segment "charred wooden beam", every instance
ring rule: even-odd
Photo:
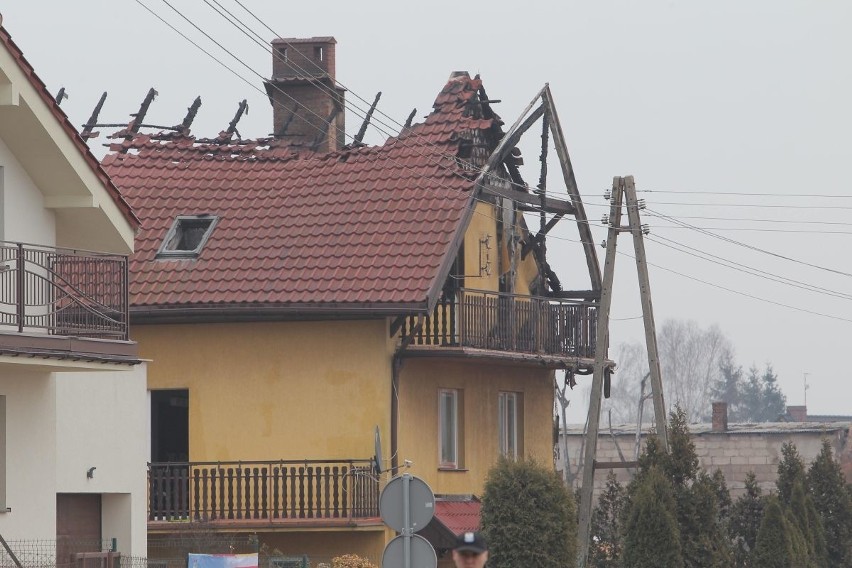
[[[566,188],[571,198],[575,211],[574,215],[578,223],[579,232],[586,258],[589,274],[593,289],[600,289],[602,285],[602,277],[594,242],[577,184],[567,147],[549,87],[547,84],[543,90],[542,95],[543,103],[547,108],[551,134],[561,167]]]
[[[128,127],[128,134],[130,135],[137,134],[143,123],[150,106],[154,99],[158,94],[156,90],[152,87],[148,92],[142,103],[138,112],[130,115],[134,117]]]
[[[68,96],[64,87],[61,87],[58,92],[55,98],[55,102],[60,106],[63,100],[68,98]]]
[[[200,95],[199,97],[198,95],[191,105],[187,110],[187,114],[180,125],[176,129],[184,134],[188,134],[192,123],[193,122],[202,103]]]
[[[229,139],[232,135],[236,133],[238,139],[242,139],[237,129],[237,125],[244,114],[248,114],[248,107],[247,100],[243,99],[239,104],[238,109],[232,120],[230,122],[225,132],[225,137]]]
[[[597,290],[572,290],[566,291],[552,292],[547,296],[560,299],[569,299],[592,300],[599,300],[601,296],[601,291]]]
[[[544,106],[540,105],[524,120],[519,127],[509,131],[503,138],[497,148],[489,159],[485,167],[486,171],[491,171],[496,165],[505,161],[511,154],[521,137],[529,128],[533,124],[544,114]]]
[[[341,110],[339,106],[335,105],[328,118],[324,123],[322,128],[313,142],[310,147],[312,151],[316,151],[321,143],[327,136],[331,126],[336,117],[340,112]]]
[[[83,129],[81,132],[81,137],[85,140],[97,136],[97,133],[93,132],[93,130],[97,125],[97,120],[107,97],[107,93],[105,90],[100,98],[87,122],[83,125]],[[121,125],[122,127],[126,125]]]
[[[543,211],[554,214],[573,215],[575,211],[574,207],[571,202],[553,198],[540,196],[509,188],[498,187],[490,184],[482,184],[482,191],[486,194],[507,198],[518,202],[527,204],[531,206],[531,210],[538,211]],[[542,200],[545,202],[542,207]]]
[[[412,123],[413,120],[416,114],[417,110],[415,107],[408,116],[404,124],[404,128],[406,129],[411,127]]]
[[[546,112],[542,120],[542,139],[540,159],[541,165],[539,182],[537,188],[536,193],[542,196],[542,201],[546,193],[547,171],[547,162],[549,142],[549,119]],[[546,234],[545,228],[546,222],[545,214],[542,210],[540,214],[540,226],[539,235],[541,235],[542,246],[546,246],[544,238]]]
[[[363,122],[359,130],[353,140],[352,146],[361,146],[372,116],[382,95],[382,91],[379,91],[376,96],[370,108],[366,114]]]
[[[280,130],[275,136],[285,136],[288,129],[292,122],[295,118],[297,114],[299,109],[299,104],[297,100],[294,104],[293,109],[287,118],[284,122]]]
[[[543,228],[542,227],[536,235],[532,236],[530,241],[524,244],[522,252],[522,258],[524,258],[532,248],[534,242],[543,241],[545,235],[563,218],[563,214],[557,214],[549,220]]]

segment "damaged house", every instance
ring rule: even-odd
[[[444,505],[422,534],[432,542],[445,566],[458,522],[446,514],[476,519],[485,475],[500,455],[552,461],[555,371],[589,372],[594,361],[595,327],[602,277],[549,88],[544,87],[514,125],[505,131],[480,78],[453,72],[423,122],[410,123],[380,145],[368,146],[345,134],[345,91],[336,83],[334,38],[275,39],[272,76],[265,84],[273,107],[273,137],[238,140],[234,123],[216,138],[198,139],[189,132],[192,116],[171,130],[144,128],[144,111],[117,137],[102,165],[143,222],[131,260],[130,317],[141,357],[151,360],[147,374],[151,405],[148,523],[150,558],[177,563],[184,561],[170,542],[194,532],[225,539],[247,534],[280,565],[292,558],[321,562],[340,554],[355,553],[377,562],[392,535],[379,518],[378,495],[388,476],[407,471],[426,481]],[[587,290],[565,291],[547,260],[547,234],[561,221],[577,220],[586,261],[574,270],[589,277]],[[534,125],[544,151],[554,147],[567,200],[548,194],[546,168],[535,171],[536,186],[528,186],[521,173],[518,140]]]

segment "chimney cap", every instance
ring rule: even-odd
[[[289,44],[298,44],[327,43],[337,44],[336,39],[332,36],[318,36],[320,37],[300,38],[277,38],[272,40],[272,45]]]

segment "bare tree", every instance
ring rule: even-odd
[[[668,319],[658,329],[658,345],[665,400],[668,407],[678,404],[685,411],[690,422],[694,422],[708,414],[712,397],[712,389],[719,375],[720,364],[725,357],[732,357],[732,344],[717,325],[703,328],[693,321]],[[612,379],[611,397],[604,404],[604,411],[611,410],[614,423],[635,423],[638,419],[638,413],[642,379],[648,373],[647,352],[643,342],[618,344],[614,359],[618,365]]]

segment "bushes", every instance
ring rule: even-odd
[[[542,568],[561,568],[565,566],[573,566],[576,560],[576,511],[572,494],[553,470],[530,460],[513,461],[503,458],[488,472],[482,499],[482,530],[489,543],[489,568],[515,568],[521,566],[534,566]]]

